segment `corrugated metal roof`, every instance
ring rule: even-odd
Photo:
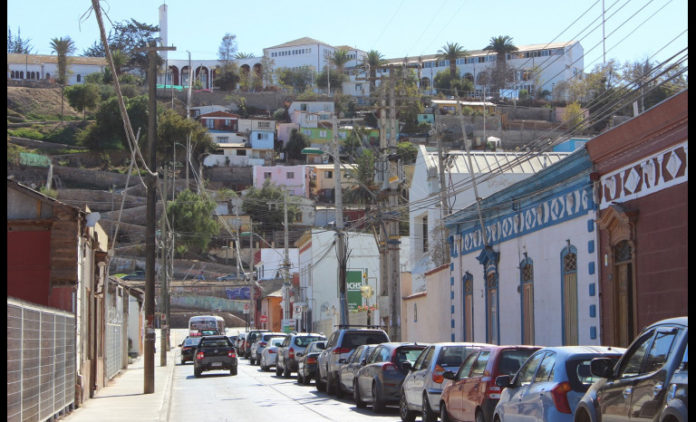
[[[477,174],[490,173],[512,173],[533,174],[564,158],[570,154],[566,152],[548,152],[540,153],[530,156],[529,153],[517,152],[505,152],[471,151],[472,166]],[[464,151],[450,151],[447,153],[449,165],[448,172],[452,173],[469,174],[468,160]],[[426,164],[437,172],[437,152],[428,152]],[[526,158],[522,161],[516,161],[521,158]]]

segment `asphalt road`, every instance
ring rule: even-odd
[[[258,366],[251,366],[247,359],[239,359],[238,375],[234,376],[229,375],[229,371],[216,371],[204,372],[200,378],[194,378],[192,363],[180,364],[177,352],[176,367],[174,371],[173,387],[170,403],[170,415],[169,420],[177,422],[204,421],[252,421],[256,422],[277,421],[338,421],[345,422],[370,420],[388,422],[400,421],[397,406],[391,407],[381,414],[375,414],[369,406],[364,409],[357,409],[351,399],[339,399],[317,391],[313,382],[308,386],[298,384],[295,377],[289,378],[276,377],[275,372],[262,372]],[[185,330],[174,334],[172,342],[172,346],[178,345],[185,334]]]

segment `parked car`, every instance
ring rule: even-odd
[[[251,345],[249,361],[251,365],[259,364],[262,352],[269,342],[271,338],[284,338],[288,335],[286,333],[278,332],[267,332],[265,333],[261,333],[257,338],[255,342]]]
[[[242,355],[249,360],[251,352],[251,346],[256,340],[259,334],[265,332],[270,332],[270,330],[262,329],[258,329],[254,330],[251,330],[247,333],[246,340],[243,346]]]
[[[666,397],[666,402],[660,414],[659,422],[687,422],[688,420],[688,343],[683,353],[682,361],[671,377],[671,382]]]
[[[491,422],[494,410],[500,397],[501,388],[494,383],[497,376],[515,374],[526,360],[536,351],[541,348],[537,346],[485,346],[472,353],[464,360],[456,374],[450,371],[445,372],[443,376],[453,381],[445,386],[441,394],[440,407],[440,418],[444,421],[464,421]]]
[[[189,361],[193,361],[193,357],[194,355],[195,349],[200,341],[201,337],[195,337],[187,336],[182,342],[179,346],[181,347],[180,356],[181,354],[181,363],[182,365]]]
[[[343,364],[339,361],[345,360],[356,347],[363,344],[377,344],[390,341],[387,334],[384,330],[377,328],[364,328],[353,326],[343,325],[339,325],[337,330],[332,333],[327,342],[326,349],[319,355],[318,362],[318,376],[316,384],[318,391],[325,391],[329,394],[334,394],[338,385],[338,371]]]
[[[371,403],[374,413],[381,413],[387,404],[395,404],[399,402],[402,383],[408,371],[422,352],[427,346],[414,343],[392,343],[381,343],[371,353],[363,366],[356,375],[353,387],[353,397],[358,408],[365,407],[366,403]]]
[[[345,361],[345,364],[340,368],[338,376],[339,381],[339,385],[336,392],[338,397],[342,396],[343,393],[353,395],[354,380],[359,370],[365,365],[366,361],[370,354],[377,346],[376,344],[367,344],[356,347]]]
[[[430,345],[424,350],[413,365],[403,382],[400,403],[400,415],[403,422],[412,422],[419,413],[424,421],[429,422],[436,420],[439,414],[439,407],[442,389],[447,382],[443,375],[447,371],[456,372],[466,357],[473,352],[490,344],[480,343],[454,342],[443,342]]]
[[[590,374],[590,363],[593,358],[604,357],[618,360],[626,349],[600,346],[561,346],[543,348],[531,355],[515,375],[503,375],[496,377],[495,384],[503,389],[495,409],[493,420],[497,422],[526,421],[548,421],[571,422],[578,403],[591,384],[598,379]]]
[[[592,385],[579,402],[574,418],[576,422],[617,421],[657,421],[669,399],[676,398],[676,391],[671,395],[673,375],[684,365],[685,353],[688,346],[688,317],[679,317],[659,321],[643,329],[630,345],[618,362],[605,358],[597,358],[592,361],[590,367],[592,376],[602,377]]]
[[[235,349],[227,336],[221,335],[203,336],[195,350],[194,369],[194,376],[199,378],[203,371],[218,370],[222,369],[230,371],[230,375],[237,375],[237,355]]]
[[[278,350],[278,355],[276,367],[276,375],[280,377],[281,373],[285,378],[289,378],[292,372],[296,372],[298,367],[298,359],[302,357],[308,345],[315,341],[325,341],[326,337],[317,333],[299,333],[297,334],[292,334],[285,338]]]
[[[235,335],[230,335],[232,336],[228,336],[228,337],[235,348],[236,348],[236,344],[237,336]]]
[[[317,361],[319,354],[326,348],[326,341],[314,341],[308,345],[303,356],[298,359],[298,365],[297,378],[298,382],[307,385],[310,383],[313,378],[317,379]]]
[[[275,366],[277,362],[278,348],[282,343],[284,341],[284,337],[277,337],[271,339],[269,344],[263,349],[260,361],[259,362],[262,371],[269,371],[271,367]]]

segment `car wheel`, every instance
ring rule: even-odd
[[[326,391],[328,395],[334,395],[335,393],[335,382],[331,374],[331,372],[328,372],[327,375],[326,387]]]
[[[477,411],[475,417],[475,422],[484,422],[484,420],[483,413],[481,411]]]
[[[276,362],[276,367],[275,372],[276,376],[280,377],[282,374],[282,368]]]
[[[357,380],[354,381],[353,390],[353,397],[357,407],[361,409],[366,407],[366,403],[365,402],[361,400],[360,393],[358,385]]]
[[[372,395],[373,401],[372,405],[374,413],[380,413],[384,411],[385,407],[384,399],[382,398],[376,382],[373,382],[372,387]]]
[[[185,365],[185,361],[186,362],[183,357],[182,359],[181,357],[181,365]]]
[[[249,361],[250,365],[254,366],[253,365],[255,364],[255,359],[252,357],[250,357]]]
[[[289,367],[284,367],[283,370],[283,377],[286,378],[290,378],[291,374]]]
[[[230,369],[230,375],[236,376],[237,374],[237,368],[235,367]]]
[[[298,384],[302,384],[304,383],[304,379],[301,373],[298,370],[297,374],[296,379],[297,377],[297,382]]]
[[[194,367],[194,377],[198,378],[199,377],[201,376],[201,372],[203,372],[199,369]]]
[[[303,384],[305,385],[309,385],[311,381],[311,376],[304,376],[303,379]]]
[[[315,381],[316,389],[320,392],[324,392],[326,391],[326,387],[325,383],[321,380],[320,376],[317,376],[316,383]]]
[[[438,417],[437,413],[433,412],[430,405],[428,400],[427,393],[423,392],[422,411],[422,422],[437,422]]]
[[[405,395],[405,393],[402,389],[399,405],[400,415],[402,422],[414,422],[416,415],[417,417],[417,412],[409,410],[407,401]]]
[[[341,399],[343,397],[344,393],[342,387],[342,385],[340,379],[340,375],[335,378],[335,391],[336,397],[337,399]]]
[[[444,402],[441,402],[440,405],[440,418],[441,422],[449,422],[450,420],[449,416],[447,412],[446,406]]]

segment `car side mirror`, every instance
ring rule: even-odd
[[[338,363],[343,364],[347,363],[347,360],[343,358],[341,359],[339,359]]]
[[[366,359],[363,359],[360,363],[361,366],[365,366],[366,364]]]
[[[413,368],[410,362],[407,361],[402,363],[402,368],[406,371],[411,371]]]
[[[594,358],[590,363],[590,372],[595,376],[603,378],[611,378],[613,375],[613,367],[616,361],[614,359],[604,358]]]
[[[510,386],[511,376],[509,375],[503,375],[496,377],[495,382],[495,383],[498,387],[505,388]]]
[[[445,379],[454,380],[455,378],[455,373],[451,371],[445,371],[443,374],[443,376]]]

